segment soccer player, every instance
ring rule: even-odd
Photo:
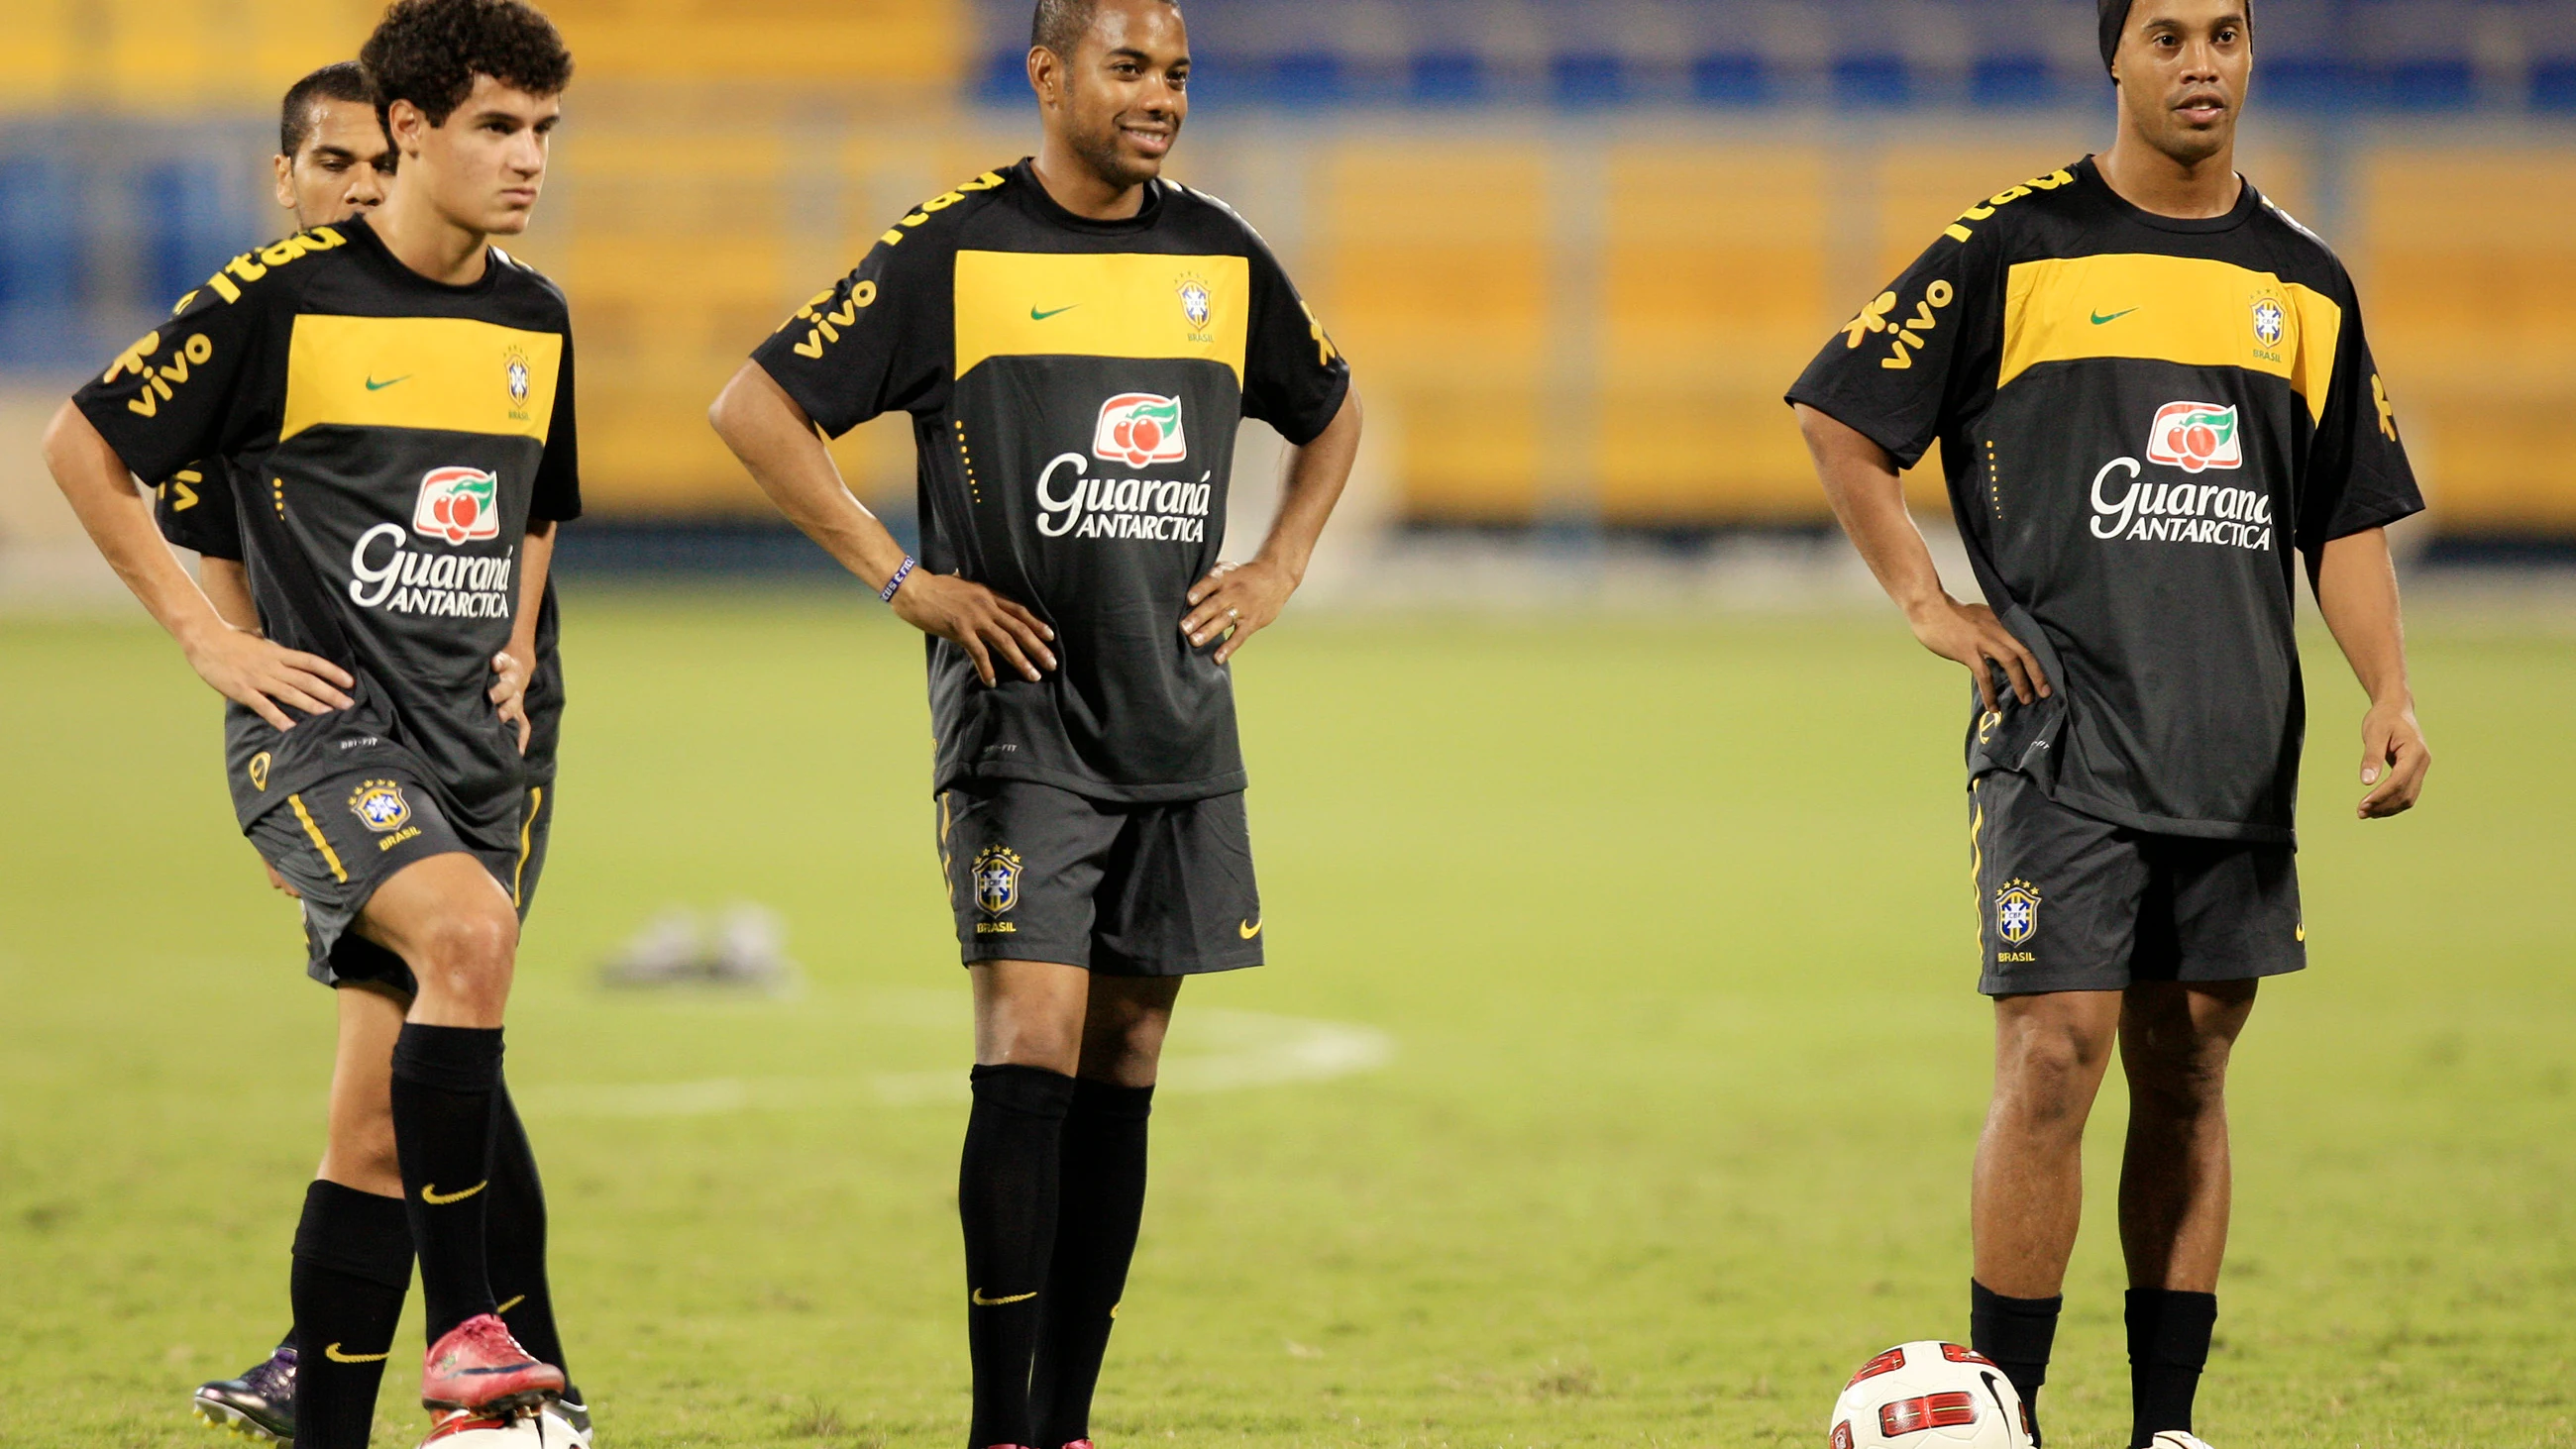
[[[1179,10],[1166,0],[1041,0],[1027,61],[1043,124],[1039,153],[930,200],[892,225],[857,269],[795,313],[738,374],[712,408],[713,424],[784,513],[926,634],[934,725],[937,840],[975,1001],[976,1065],[960,1178],[973,1384],[972,1447],[1089,1445],[1088,1410],[1137,1235],[1145,1190],[1147,1118],[1162,1044],[1182,977],[1259,964],[1263,924],[1249,844],[1228,660],[1282,612],[1350,471],[1361,425],[1346,366],[1261,239],[1222,202],[1159,177],[1187,113],[1188,43]],[[892,409],[912,414],[919,453],[921,564],[847,491],[820,440]],[[1238,418],[1269,421],[1291,443],[1282,508],[1253,560],[1219,563]]]
[[[324,1159],[308,1191],[296,1238],[291,1296],[312,1327],[319,1352],[299,1371],[299,1335],[293,1327],[267,1359],[239,1376],[200,1385],[190,1400],[200,1419],[257,1437],[293,1441],[299,1419],[336,1426],[317,1432],[318,1442],[363,1441],[413,1267],[390,1117],[389,1077],[394,1046],[416,985],[399,957],[353,933],[343,935],[323,965],[337,1000],[340,1035]],[[361,66],[344,61],[316,70],[289,88],[282,102],[275,193],[300,230],[341,222],[378,205],[391,181],[394,163]],[[489,1268],[506,1321],[537,1358],[562,1364],[544,1259],[545,1205],[536,1165],[504,1083],[495,1090],[498,1117],[488,1231]],[[234,497],[259,481],[229,476],[245,462],[216,458],[184,470],[154,489],[157,520],[165,539],[199,554],[199,583],[220,616],[237,629],[259,632]],[[552,781],[563,699],[551,583],[541,597],[532,672],[504,653],[493,702],[503,706],[524,687],[532,816],[522,904],[534,901],[553,814]],[[589,1414],[570,1386],[556,1408],[570,1437],[586,1443]],[[270,883],[291,896],[295,889],[269,867]]]
[[[96,543],[209,684],[230,699],[227,772],[245,834],[302,898],[316,974],[326,980],[340,940],[355,934],[399,956],[418,988],[391,1053],[390,1111],[403,1207],[425,1290],[429,1336],[420,1397],[432,1409],[491,1415],[529,1408],[562,1393],[563,1372],[526,1354],[497,1316],[486,1264],[485,1212],[493,1196],[502,1026],[539,800],[530,783],[524,697],[492,698],[495,655],[531,660],[556,524],[579,513],[570,335],[561,293],[488,243],[528,225],[572,63],[550,23],[518,0],[396,0],[360,54],[402,177],[375,214],[312,230],[231,262],[57,413],[44,444],[50,467]],[[128,476],[163,477],[207,456],[239,461],[257,488],[236,502],[262,636],[225,623],[163,545]],[[341,1426],[300,1417],[300,1441],[336,1449]],[[299,1335],[321,1336],[299,1292]]]
[[[1927,648],[1970,669],[1980,707],[1966,740],[1985,993],[1996,999],[1996,1083],[1973,1174],[1972,1338],[2034,1406],[2044,1379],[2080,1206],[2081,1131],[2115,1047],[2133,1094],[2118,1216],[2127,1267],[2135,1442],[2190,1443],[2194,1392],[2208,1354],[2231,1195],[2224,1074],[2261,980],[2305,965],[2292,824],[2305,710],[2293,627],[2296,549],[2322,613],[2366,693],[2358,816],[2385,819],[2415,804],[2430,760],[2409,691],[2386,527],[2423,507],[2346,273],[2332,252],[2233,170],[2233,140],[2254,57],[2248,0],[2100,0],[2101,49],[2119,100],[2112,148],[1973,205],[1822,351],[1789,393],[1838,519]],[[1904,507],[1898,478],[1936,438],[1983,605],[1950,598]]]

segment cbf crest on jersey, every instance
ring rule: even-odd
[[[511,402],[511,418],[516,421],[527,421],[526,407],[532,390],[532,373],[529,359],[524,351],[514,345],[504,352],[504,380]]]
[[[1212,289],[1206,279],[1195,274],[1184,274],[1179,282],[1178,290],[1183,312],[1194,333],[1204,333],[1210,324],[1213,311]],[[1211,339],[1193,335],[1191,341],[1206,341]]]
[[[384,833],[397,830],[410,820],[411,810],[396,781],[372,779],[362,783],[349,799],[350,809],[371,832]]]
[[[2016,946],[2026,944],[2035,934],[2041,897],[2037,888],[2025,880],[2012,879],[1997,892],[1995,899],[1995,917],[1997,933],[2003,942]]]
[[[978,907],[988,915],[998,916],[1007,913],[1016,905],[1022,868],[1022,859],[1016,852],[1004,846],[987,846],[976,857],[973,864],[973,886]]]
[[[2252,310],[2252,327],[2257,340],[2266,348],[2278,348],[2286,333],[2286,309],[2276,297],[2264,296],[2254,302]]]

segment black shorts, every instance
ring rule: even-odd
[[[507,892],[524,920],[542,873],[551,823],[554,788],[551,783],[529,788],[515,839],[504,842],[469,841],[449,823],[435,796],[404,770],[379,768],[332,778],[293,795],[254,820],[246,834],[260,855],[301,893],[308,952],[308,974],[325,985],[375,984],[412,996],[418,990],[412,972],[397,955],[350,929],[376,890],[402,868],[433,855],[465,851],[480,860]]]
[[[1183,802],[1138,804],[1097,801],[1055,787],[1013,780],[969,781],[939,794],[936,815],[941,857],[963,961],[1026,960],[1071,964],[1103,974],[1160,977],[1232,970],[1262,964],[1261,916],[1242,792]]]
[[[2150,981],[2210,982],[2249,979],[2301,970],[2306,957],[2293,845],[2155,835],[2101,821],[2051,801],[2028,776],[2000,770],[1980,777],[1971,786],[1973,870],[1980,910],[1983,957],[1980,991],[1990,996],[2115,989]]]

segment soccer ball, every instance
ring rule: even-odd
[[[2031,1449],[2024,1407],[2011,1381],[1990,1360],[1958,1344],[1921,1340],[1891,1348],[1866,1362],[1843,1390],[1828,1425],[1830,1449]]]
[[[477,1415],[459,1411],[448,1414],[421,1442],[420,1449],[573,1449],[582,1442],[571,1426],[549,1406],[545,1411],[501,1417]]]

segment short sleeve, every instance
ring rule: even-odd
[[[1792,386],[1786,400],[1814,408],[1874,440],[1904,467],[1911,468],[1939,437],[1948,413],[1947,404],[1967,371],[1981,359],[1977,323],[1992,303],[1983,293],[1979,260],[1987,233],[1981,230],[1964,242],[1944,234],[1828,341]]]
[[[534,486],[529,517],[532,525],[570,521],[582,515],[573,340],[567,331],[563,339],[551,418]]]
[[[1310,306],[1305,303],[1268,247],[1247,229],[1252,315],[1247,344],[1243,390],[1243,414],[1272,425],[1291,445],[1302,446],[1323,432],[1337,416],[1349,387],[1349,367]]]
[[[922,232],[905,231],[895,240],[881,240],[856,269],[798,309],[753,353],[753,358],[828,436],[837,437],[882,413],[933,408],[943,400],[950,367],[945,345],[952,330],[953,253]]]
[[[207,557],[240,562],[245,556],[235,498],[228,473],[221,463],[212,460],[186,466],[153,486],[155,520],[166,542]]]
[[[145,479],[165,479],[200,460],[234,453],[260,429],[269,410],[244,405],[262,361],[266,315],[277,284],[243,286],[220,274],[183,299],[171,318],[133,343],[75,395],[73,401],[133,474]]]
[[[2327,405],[2321,417],[2306,476],[2301,480],[2298,546],[2310,555],[2334,539],[2392,523],[2422,511],[2425,505],[2398,431],[2394,409],[2367,342],[2357,301],[2346,287],[2346,324],[2341,327]]]

